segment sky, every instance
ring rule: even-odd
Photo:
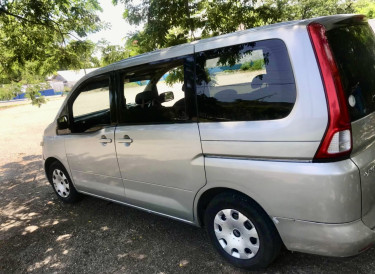
[[[110,23],[109,28],[93,34],[89,34],[86,38],[96,43],[97,42],[102,39],[108,40],[111,45],[124,45],[125,41],[125,36],[135,31],[136,30],[140,29],[139,27],[131,26],[123,19],[122,15],[125,9],[123,4],[120,3],[116,6],[113,5],[111,0],[98,0],[104,12],[98,12],[99,18],[100,16],[101,21],[105,22]]]

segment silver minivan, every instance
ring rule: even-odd
[[[236,266],[253,269],[266,267],[278,254],[282,245],[290,250],[322,255],[342,257],[356,255],[372,246],[375,237],[375,37],[364,17],[356,15],[339,15],[282,23],[233,33],[135,56],[92,72],[78,82],[66,99],[53,123],[45,130],[43,141],[43,155],[46,174],[58,197],[65,202],[74,202],[85,194],[127,205],[198,226],[204,226],[214,246],[223,257]]]

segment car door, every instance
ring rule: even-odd
[[[120,109],[120,122],[115,133],[117,156],[119,165],[125,188],[126,198],[129,203],[143,208],[189,221],[193,221],[193,205],[195,194],[205,183],[204,160],[201,147],[199,129],[196,120],[196,109],[194,103],[193,87],[189,72],[194,59],[190,56],[155,64],[140,68],[127,69],[118,73],[120,99],[124,100]]]
[[[114,133],[116,124],[113,101],[111,79],[110,75],[103,75],[89,80],[85,82],[76,89],[68,102],[68,107],[71,132],[65,136],[65,141],[66,153],[69,165],[75,186],[79,191],[88,193],[103,197],[122,201],[124,198],[124,188],[119,169],[116,156],[114,137]]]

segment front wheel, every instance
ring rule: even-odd
[[[55,192],[59,198],[63,201],[67,203],[73,203],[81,199],[81,194],[79,194],[72,183],[68,173],[62,164],[58,162],[53,162],[50,166],[48,170],[48,178]]]
[[[213,244],[220,254],[229,262],[238,267],[250,269],[259,269],[267,267],[277,256],[281,247],[281,240],[272,222],[267,214],[257,205],[245,196],[234,193],[225,193],[217,196],[210,202],[205,213],[205,225],[209,236]]]

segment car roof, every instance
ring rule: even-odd
[[[190,54],[194,53],[194,46],[201,45],[208,43],[211,43],[219,39],[225,39],[248,34],[275,30],[281,28],[290,28],[296,26],[306,26],[311,23],[319,23],[323,25],[328,29],[334,24],[349,18],[358,17],[364,17],[363,15],[345,14],[338,15],[326,16],[321,17],[277,23],[235,32],[204,39],[167,48],[161,49],[131,57],[130,57],[96,70],[84,76],[76,85],[78,85],[87,79],[93,77],[103,74],[116,69],[123,69],[152,62],[156,62],[162,60]]]

